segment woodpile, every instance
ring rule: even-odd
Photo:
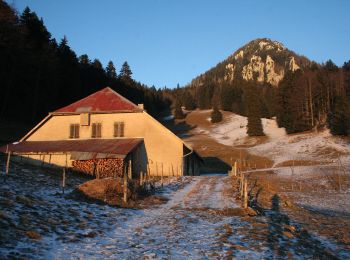
[[[99,159],[81,160],[77,160],[72,162],[73,168],[73,170],[85,173],[94,176],[96,176],[96,178],[123,177],[124,160],[123,159],[115,158],[112,159],[108,158],[109,159]]]

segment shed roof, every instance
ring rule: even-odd
[[[108,112],[129,111],[133,112],[142,111],[138,106],[122,96],[110,88],[106,87],[101,90],[94,93],[88,96],[69,105],[59,109],[52,113],[74,113],[95,112]]]
[[[0,152],[30,153],[41,153],[64,152],[74,152],[77,157],[79,152],[84,153],[84,158],[90,157],[90,158],[116,158],[114,157],[122,158],[126,157],[130,152],[143,142],[143,138],[122,138],[120,139],[98,139],[76,140],[45,141],[24,141],[7,145],[0,147]]]

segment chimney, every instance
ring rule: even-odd
[[[144,109],[144,104],[138,104],[138,108],[142,109],[143,111]]]

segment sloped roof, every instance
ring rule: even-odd
[[[75,152],[90,153],[90,157],[95,158],[102,158],[100,154],[111,155],[115,155],[119,157],[123,158],[127,155],[140,144],[143,142],[143,138],[121,138],[119,139],[98,139],[76,140],[43,141],[24,141],[7,145],[0,147],[0,152],[30,153],[41,153],[64,152]],[[106,159],[106,156],[102,157]]]
[[[54,111],[54,113],[74,113],[95,112],[116,112],[129,111],[133,112],[142,111],[138,106],[122,96],[110,88],[107,87],[90,95],[84,98],[69,105]]]

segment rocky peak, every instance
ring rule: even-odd
[[[287,71],[296,71],[310,65],[311,63],[307,58],[300,56],[286,48],[282,43],[266,38],[261,38],[252,41],[240,48],[225,60],[213,68],[192,81],[191,85],[200,85],[205,81],[211,80],[213,83],[218,82],[227,81],[231,82],[238,80],[254,81],[262,84],[267,83],[277,87],[279,83],[283,78]]]

